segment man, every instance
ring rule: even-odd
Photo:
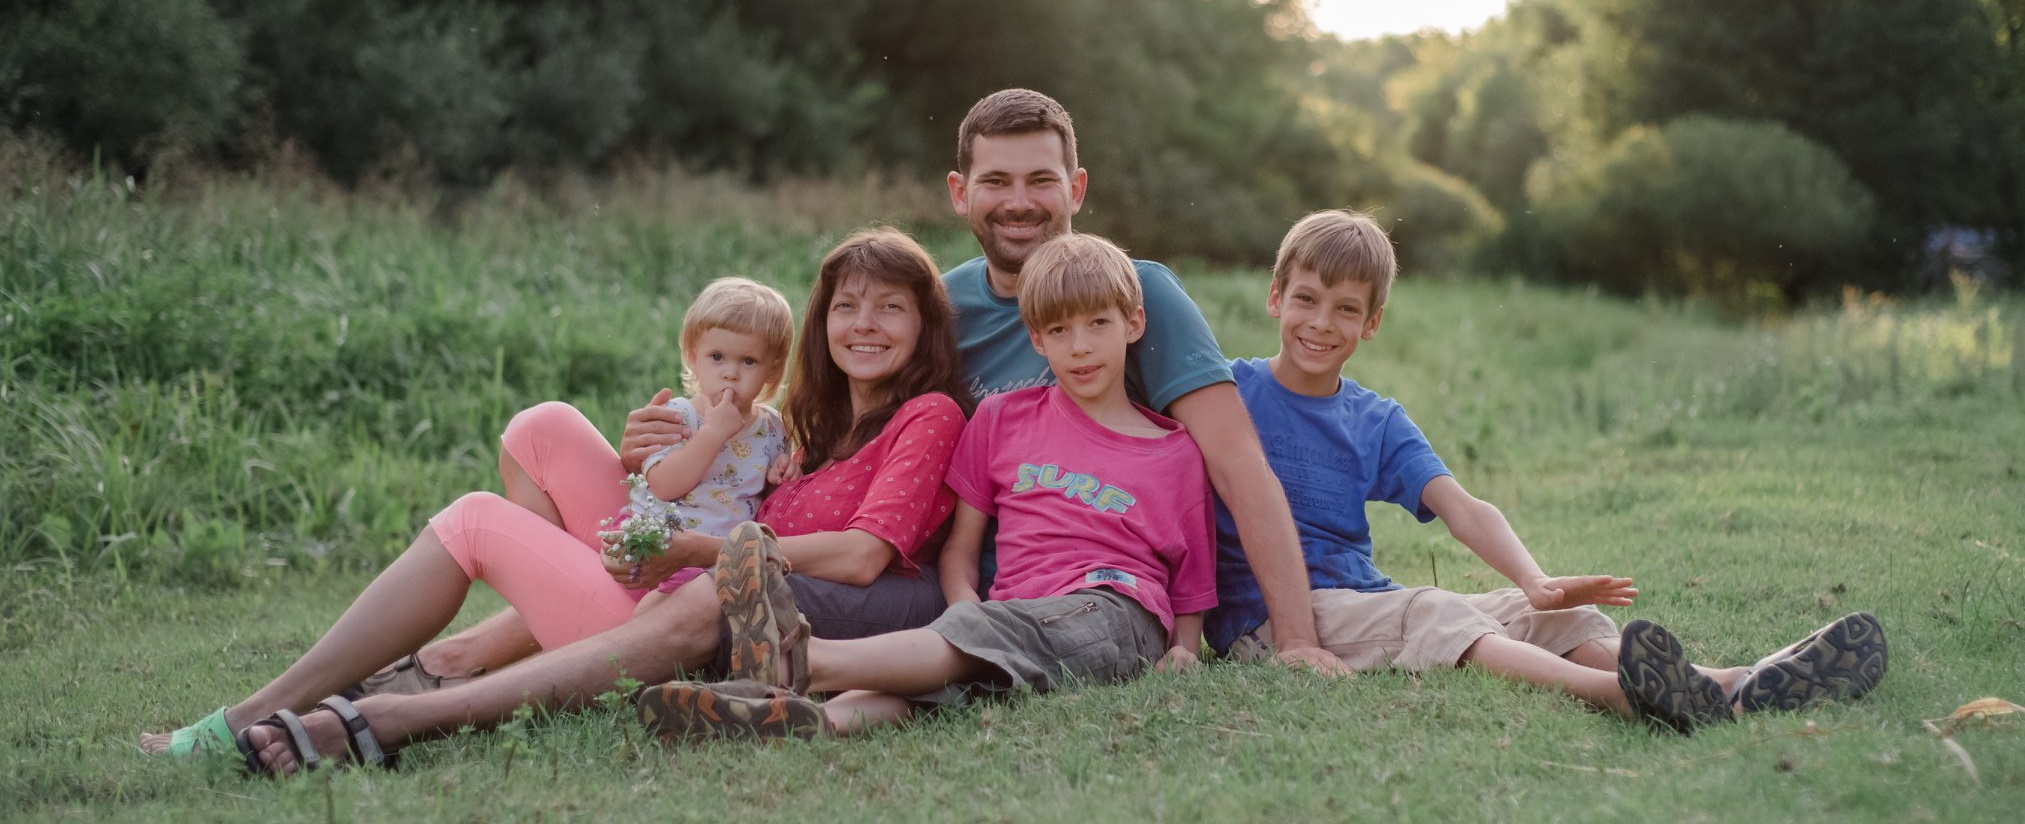
[[[1025,89],[1007,89],[977,102],[960,126],[956,169],[946,176],[954,213],[966,219],[984,254],[945,273],[944,280],[957,307],[957,333],[967,379],[977,399],[1009,390],[1055,383],[1046,361],[1031,346],[1016,301],[1021,270],[1030,252],[1045,241],[1067,233],[1087,191],[1088,173],[1077,165],[1074,128],[1066,109],[1046,95]],[[1279,659],[1328,672],[1348,672],[1340,659],[1319,649],[1308,595],[1309,583],[1288,504],[1232,381],[1232,374],[1202,314],[1167,268],[1151,261],[1134,261],[1145,295],[1146,333],[1129,352],[1128,381],[1133,399],[1182,422],[1200,445],[1215,492],[1233,514],[1273,623]]]

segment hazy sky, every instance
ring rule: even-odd
[[[1319,28],[1347,39],[1371,38],[1384,34],[1404,34],[1431,27],[1453,32],[1477,27],[1491,17],[1504,14],[1508,0],[1306,0],[1313,20]]]

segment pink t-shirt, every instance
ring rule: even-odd
[[[1216,605],[1209,487],[1200,450],[1180,423],[1141,408],[1141,412],[1168,433],[1159,438],[1139,438],[1115,432],[1091,420],[1060,388],[1049,386],[1004,393],[985,399],[961,438],[948,475],[948,485],[965,502],[998,519],[996,538],[998,570],[989,595],[996,600],[1036,599],[1093,587],[1108,587],[1134,599],[1172,629],[1174,615],[1204,611]]]
[[[954,495],[941,483],[966,422],[959,405],[946,395],[931,392],[903,403],[880,433],[848,459],[835,462],[778,488],[763,502],[757,518],[783,536],[858,528],[892,544],[899,554],[889,571],[916,576],[920,565],[932,562],[942,546],[929,540],[954,510]]]
[[[942,542],[930,540],[954,510],[955,495],[941,483],[966,422],[960,407],[947,395],[931,392],[904,402],[880,432],[849,459],[832,463],[775,489],[763,502],[755,518],[783,537],[858,528],[892,544],[898,553],[888,572],[919,578],[919,566],[933,562]],[[668,592],[705,572],[699,568],[684,568],[659,586]]]

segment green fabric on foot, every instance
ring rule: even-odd
[[[235,750],[234,736],[225,719],[227,708],[222,706],[199,721],[173,732],[167,754],[174,756],[187,756],[204,751],[229,753]]]

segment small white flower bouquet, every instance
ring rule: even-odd
[[[604,519],[600,524],[606,528],[598,533],[608,557],[624,562],[635,563],[664,554],[670,539],[679,531],[685,519],[673,503],[660,501],[650,494],[630,496],[634,500],[616,516]],[[636,492],[647,490],[647,482],[642,474],[629,474],[623,483]],[[641,506],[649,501],[654,506]]]

